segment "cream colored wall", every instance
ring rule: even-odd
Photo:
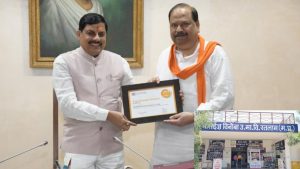
[[[206,39],[219,41],[228,53],[230,59],[235,80],[236,104],[236,109],[299,109],[300,81],[300,69],[298,65],[300,58],[300,51],[298,47],[300,43],[300,1],[294,0],[267,0],[263,1],[257,0],[229,0],[225,1],[219,0],[185,0],[198,9],[201,28],[201,33]],[[0,88],[0,160],[47,140],[50,144],[1,164],[0,169],[28,169],[43,168],[48,169],[52,168],[52,99],[51,70],[35,69],[29,68],[28,2],[24,0],[11,0],[9,1],[0,1],[0,15],[1,19],[0,38],[0,75],[1,79]],[[133,70],[137,82],[143,82],[155,74],[155,67],[159,53],[170,44],[167,15],[170,8],[177,3],[182,1],[176,0],[144,0],[144,51],[145,65],[143,69]],[[142,124],[125,133],[125,142],[150,158],[152,150],[153,136],[153,124]],[[126,163],[133,165],[137,169],[146,168],[146,163],[135,155],[126,151]]]
[[[52,165],[52,94],[50,72],[50,70],[29,69],[29,52],[28,15],[28,2],[24,0],[12,0],[10,1],[0,1],[0,16],[1,20],[0,37],[0,75],[1,79],[0,88],[0,161],[19,152],[32,147],[41,143],[45,140],[49,141],[49,145],[37,149],[33,151],[0,164],[0,169],[29,169],[46,168],[50,169]]]

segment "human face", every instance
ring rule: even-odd
[[[174,10],[170,16],[170,35],[178,50],[188,50],[193,49],[196,45],[198,41],[199,25],[199,21],[195,22],[192,18],[191,9],[187,7],[180,7],[175,9]]]
[[[88,54],[92,56],[97,57],[104,48],[105,48],[106,44],[106,35],[105,24],[103,23],[97,23],[99,24],[86,25],[84,29],[82,31],[78,31],[77,34],[80,44],[80,45]]]

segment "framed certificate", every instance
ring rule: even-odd
[[[177,113],[182,112],[182,102],[179,93],[180,87],[178,78],[177,80],[172,80],[162,81],[158,84],[155,82],[130,85],[122,86],[122,96],[123,100],[124,112],[125,116],[131,121],[138,123],[144,123],[160,121],[167,119],[172,115]]]

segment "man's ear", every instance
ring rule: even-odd
[[[77,39],[81,38],[80,37],[81,33],[82,32],[78,30],[76,31]]]
[[[196,21],[196,25],[198,28],[199,30],[200,26],[200,22],[198,21]]]
[[[198,29],[198,34],[200,31],[200,22],[198,21],[197,20],[196,25]]]

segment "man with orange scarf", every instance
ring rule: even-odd
[[[222,47],[216,42],[209,42],[199,35],[199,23],[197,10],[186,3],[181,3],[174,6],[169,12],[170,34],[174,44],[162,52],[159,58],[157,68],[157,80],[179,79],[181,89],[184,95],[183,106],[183,112],[170,117],[170,119],[157,123],[155,129],[155,137],[152,161],[153,165],[162,164],[169,164],[193,160],[194,156],[194,134],[193,130],[194,112],[197,110],[217,110],[232,109],[234,101],[233,82],[228,58]]]

